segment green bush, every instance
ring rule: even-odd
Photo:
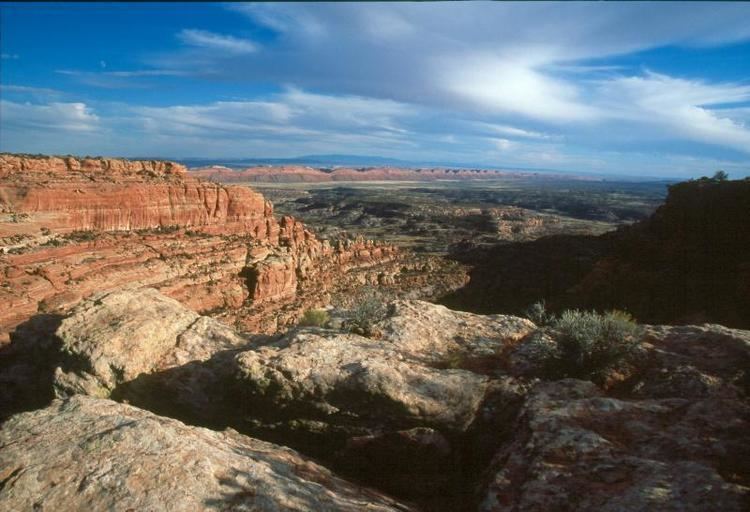
[[[66,239],[71,241],[78,242],[91,241],[95,240],[100,236],[99,232],[92,230],[77,230],[65,235]]]
[[[373,290],[369,289],[364,292],[361,299],[350,312],[350,331],[359,334],[370,336],[374,334],[373,328],[376,323],[384,319],[387,315],[387,309],[383,299]]]
[[[310,309],[305,312],[298,325],[305,326],[310,326],[323,327],[329,322],[330,318],[328,312],[324,310],[316,309]]]
[[[552,379],[569,378],[588,379],[601,384],[610,372],[632,363],[637,353],[642,330],[628,313],[620,311],[611,311],[603,314],[569,309],[558,316],[547,315],[548,320],[543,330],[554,343],[538,342],[536,353],[539,360],[537,362],[543,377]]]
[[[551,315],[546,312],[546,305],[544,300],[532,304],[527,310],[525,314],[527,318],[539,326],[543,326],[547,324],[550,320],[552,318]]]

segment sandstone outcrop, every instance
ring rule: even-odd
[[[360,239],[322,241],[293,217],[275,217],[271,203],[247,187],[227,186],[197,180],[180,165],[168,162],[18,156],[1,154],[0,167],[0,301],[8,306],[0,309],[0,345],[7,342],[14,327],[36,313],[60,313],[94,293],[129,284],[154,287],[198,312],[209,312],[250,331],[274,332],[296,321],[305,309],[326,303],[332,294],[343,293],[361,281],[377,286],[386,283],[392,290],[414,291],[415,278],[397,272],[412,259],[390,244]],[[445,273],[452,286],[460,286],[463,281]],[[384,274],[397,276],[389,281],[379,279]]]
[[[419,301],[394,301],[369,338],[325,328],[297,328],[280,337],[250,338],[210,318],[202,317],[154,291],[136,287],[98,295],[76,306],[66,318],[39,317],[40,325],[26,325],[14,341],[33,359],[10,376],[0,374],[7,381],[20,373],[49,372],[48,386],[64,399],[82,394],[117,400],[166,416],[219,430],[230,428],[266,441],[290,446],[325,463],[340,474],[395,495],[431,511],[464,510],[706,510],[746,510],[750,500],[750,416],[748,368],[750,364],[750,332],[717,326],[645,326],[637,364],[601,388],[582,380],[541,381],[523,361],[539,330],[528,320],[502,315],[479,316]],[[16,474],[6,482],[35,489]],[[53,328],[55,336],[33,336]],[[159,326],[171,318],[174,326]]]
[[[112,401],[78,396],[65,401],[55,401],[47,408],[17,415],[6,422],[0,433],[0,508],[6,510],[178,510],[337,511],[405,511],[411,509],[375,491],[342,480],[325,468],[287,448],[243,436],[232,430],[217,432],[190,426]]]
[[[216,228],[217,231],[232,232],[244,231],[258,238],[273,236],[274,225],[267,222],[272,213],[272,206],[259,194],[245,187],[224,187],[190,178],[183,166],[169,162],[116,160],[112,159],[34,158],[0,155],[0,197],[3,213],[29,216],[23,227],[33,224],[39,231],[42,227],[52,231],[100,230],[104,231],[133,230],[172,226]],[[0,238],[7,236],[14,226],[3,225],[0,231]]]
[[[75,307],[67,318],[62,321],[55,334],[62,342],[62,352],[67,359],[65,365],[76,369],[72,374],[59,370],[55,377],[57,392],[62,395],[85,394],[93,396],[109,397],[118,385],[132,380],[141,375],[198,361],[206,361],[217,352],[247,345],[250,341],[223,324],[209,317],[201,316],[187,309],[178,302],[151,289],[125,290],[95,295]]]
[[[515,510],[532,512],[559,511],[702,511],[706,510],[743,511],[750,503],[750,488],[748,484],[748,451],[750,416],[749,404],[729,399],[702,400],[679,395],[659,400],[625,400],[607,397],[589,381],[563,380],[538,385],[526,400],[512,441],[500,450],[493,461],[496,472],[491,476],[479,509],[483,511]]]
[[[488,452],[500,439],[481,435],[493,430],[494,418],[484,418],[486,411],[499,407],[496,418],[512,417],[523,388],[508,377],[491,380],[489,376],[449,365],[459,352],[470,367],[477,359],[492,360],[534,328],[530,321],[508,317],[478,317],[418,301],[399,301],[393,304],[391,315],[379,325],[384,337],[378,340],[329,330],[295,330],[275,341],[258,342],[245,338],[213,320],[197,315],[153,290],[127,289],[93,297],[74,308],[56,329],[61,354],[53,385],[60,398],[81,394],[117,399],[194,423],[221,428],[228,426],[255,436],[291,446],[327,461],[351,476],[377,482],[380,487],[411,499],[454,502],[460,493],[456,485],[475,469],[472,464],[455,465],[465,451]],[[411,479],[425,475],[414,470],[436,446],[429,472],[431,484],[413,488]],[[403,468],[392,474],[386,471],[396,452]],[[168,328],[158,329],[166,317],[174,320]]]

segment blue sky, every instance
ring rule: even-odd
[[[139,4],[0,4],[0,151],[132,156],[254,158],[325,154],[375,155],[410,160],[657,176],[701,176],[722,168],[735,177],[750,175],[750,3],[534,2],[413,3]]]

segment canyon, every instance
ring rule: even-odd
[[[726,181],[703,178],[671,185],[664,203],[648,218],[601,235],[581,235],[563,234],[520,243],[467,249],[453,253],[454,259],[472,266],[470,283],[440,300],[448,306],[480,313],[520,313],[535,301],[545,300],[551,309],[581,308],[602,310],[617,309],[628,311],[645,323],[690,323],[711,322],[739,328],[750,328],[750,229],[747,220],[750,215],[750,179]]]
[[[741,512],[750,508],[750,331],[744,330],[747,267],[746,226],[750,182],[704,180],[671,186],[666,202],[651,217],[603,234],[546,234],[573,225],[592,229],[591,218],[609,226],[650,208],[648,200],[618,210],[598,197],[586,204],[564,199],[570,217],[497,202],[503,191],[466,188],[439,192],[457,202],[431,207],[427,201],[404,209],[393,196],[337,191],[291,197],[300,210],[313,210],[314,229],[290,215],[277,215],[271,201],[252,188],[206,181],[177,163],[99,158],[49,157],[1,154],[0,159],[0,485],[0,510],[109,509],[486,512],[668,510]],[[354,219],[397,219],[377,225],[399,242],[400,212],[453,219],[447,235],[482,224],[504,243],[476,245],[472,239],[453,245],[448,258],[393,243],[321,228],[325,212]],[[521,315],[520,308],[547,297],[550,309],[623,307],[649,322],[638,324],[626,312]],[[461,201],[479,197],[487,202],[477,210]],[[433,188],[408,193],[438,197]],[[574,361],[598,361],[594,371]],[[306,312],[325,313],[312,323]]]
[[[396,294],[400,291],[415,298],[437,296],[466,282],[460,266],[434,259],[404,255],[393,245],[355,237],[321,241],[301,223],[290,216],[274,217],[273,205],[260,194],[245,187],[225,186],[196,179],[181,165],[168,162],[44,157],[38,158],[0,154],[0,301],[7,305],[0,314],[0,343],[7,342],[13,328],[36,312],[61,312],[95,291],[131,283],[155,287],[200,312],[211,312],[250,331],[272,333],[295,322],[306,309],[331,303],[331,296],[351,300],[351,289],[365,285],[382,286]],[[439,278],[426,280],[421,268],[431,268]]]

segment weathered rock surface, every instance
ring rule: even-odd
[[[330,296],[366,282],[396,291],[422,289],[429,295],[431,287],[397,271],[412,257],[400,253],[395,246],[361,239],[329,241],[320,240],[294,217],[274,217],[271,203],[249,188],[202,182],[172,162],[43,157],[35,158],[1,154],[0,167],[0,301],[8,306],[0,310],[0,345],[7,343],[11,330],[35,313],[62,313],[90,294],[130,284],[154,287],[198,312],[210,312],[253,332],[274,332],[296,321],[305,309],[326,303]],[[464,282],[447,274],[443,280],[456,287]]]
[[[750,377],[750,332],[716,326],[646,326],[638,364],[603,389],[582,380],[540,382],[523,362],[538,331],[528,320],[500,315],[478,316],[419,301],[391,302],[386,317],[374,325],[374,338],[318,328],[296,328],[281,337],[251,339],[210,318],[200,316],[155,291],[136,287],[98,295],[76,306],[66,318],[39,317],[39,324],[26,324],[17,341],[38,360],[57,350],[56,368],[49,382],[61,397],[84,394],[110,398],[202,426],[232,429],[312,455],[346,476],[418,504],[425,510],[545,511],[550,510],[746,510],[750,504]],[[55,327],[54,341],[46,348],[33,333]],[[34,365],[20,366],[15,369],[33,373]]]
[[[746,510],[750,502],[749,476],[750,408],[747,403],[729,399],[704,400],[681,397],[657,400],[624,400],[607,397],[591,383],[577,380],[564,380],[539,384],[527,398],[512,440],[499,451],[492,463],[496,471],[492,473],[480,509],[484,511],[663,511]]]
[[[418,301],[399,301],[392,306],[393,316],[384,322],[383,340],[319,329],[294,330],[276,341],[256,345],[211,319],[199,316],[152,290],[127,289],[92,298],[73,309],[57,330],[63,356],[53,382],[59,397],[78,393],[119,399],[164,414],[215,427],[229,426],[264,439],[286,444],[320,458],[350,474],[412,499],[428,500],[437,507],[456,505],[464,490],[458,485],[477,469],[475,462],[458,462],[470,452],[479,454],[476,460],[485,460],[501,438],[485,434],[503,429],[496,421],[513,418],[523,393],[523,387],[508,377],[496,380],[468,370],[448,367],[445,360],[453,356],[455,343],[463,343],[468,359],[485,350],[493,356],[517,341],[533,327],[528,321],[506,317],[479,318]],[[399,337],[397,327],[412,318],[413,328]],[[438,448],[432,455],[428,479],[424,474],[426,453]],[[443,339],[446,347],[426,358],[419,355],[441,345]],[[388,471],[397,453],[401,471]],[[164,318],[174,318],[172,327],[159,329]],[[411,486],[412,478],[422,478],[424,485]]]
[[[391,306],[391,315],[377,326],[384,338],[392,344],[396,350],[411,357],[433,365],[442,365],[449,364],[479,372],[484,366],[487,370],[498,369],[504,370],[503,358],[518,342],[537,328],[531,321],[517,317],[502,315],[481,315],[451,310],[446,307],[421,301],[396,301]]]
[[[416,364],[383,342],[349,334],[322,334],[300,331],[272,345],[240,353],[236,359],[239,372],[238,379],[248,399],[257,402],[250,409],[270,409],[272,416],[307,417],[332,423],[348,423],[354,420],[362,427],[406,428],[419,425],[433,426],[454,431],[465,431],[473,419],[485,393],[487,378],[462,370],[437,370]]]
[[[346,482],[319,465],[289,449],[240,435],[234,431],[217,432],[190,426],[129,406],[106,400],[78,396],[65,401],[55,401],[48,408],[15,416],[3,424],[0,436],[0,510],[181,510],[336,511],[403,511],[411,509],[375,491]]]
[[[152,289],[125,290],[96,295],[75,307],[55,332],[62,343],[62,353],[66,359],[65,366],[73,369],[69,373],[59,368],[55,377],[55,385],[59,395],[87,394],[92,396],[109,397],[119,384],[131,381],[140,375],[180,366],[196,361],[206,361],[217,352],[247,345],[250,341],[225,325],[208,317],[201,317],[175,300],[164,296]]]

